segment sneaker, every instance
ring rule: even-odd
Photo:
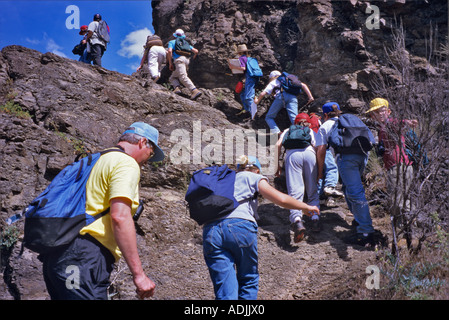
[[[297,243],[301,242],[304,238],[305,234],[305,228],[301,220],[299,220],[294,223],[293,224],[294,237],[293,238],[294,242]]]
[[[325,187],[323,190],[324,194],[328,196],[340,197],[344,197],[344,194],[340,191],[338,190],[334,187]]]
[[[194,100],[203,94],[202,93],[200,90],[196,89],[195,88],[192,92],[191,97],[190,96],[191,100]]]
[[[176,87],[173,92],[176,94],[180,95],[181,93],[182,95],[182,92],[180,88],[178,87]]]
[[[356,233],[356,234],[349,237],[344,240],[346,244],[358,245],[364,247],[375,247],[376,244],[373,235],[373,233],[369,233],[365,236],[364,234],[360,233]]]
[[[338,206],[336,202],[333,198],[330,197],[325,200],[324,205],[325,206],[329,208],[336,207]]]

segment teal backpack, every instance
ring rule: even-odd
[[[289,130],[284,136],[282,143],[285,149],[302,149],[306,148],[311,145],[311,141],[310,128],[305,126],[299,125],[291,125]]]
[[[262,77],[263,75],[262,71],[258,63],[257,59],[252,57],[248,57],[247,59],[247,63],[246,67],[247,73],[250,77]]]

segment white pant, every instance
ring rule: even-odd
[[[160,72],[166,62],[166,52],[163,46],[152,46],[149,51],[148,54],[148,66],[151,78],[153,79],[159,77],[160,77]]]
[[[318,172],[316,162],[316,154],[315,149],[311,146],[304,149],[295,149],[287,150],[285,160],[285,169],[288,194],[298,200],[303,201],[304,195],[307,194],[307,204],[319,207],[319,200],[317,180],[317,176]],[[291,209],[290,212],[290,221],[292,224],[297,217],[302,218],[303,213],[302,210]]]
[[[183,56],[181,56],[174,60],[175,67],[175,71],[173,71],[171,76],[170,76],[169,80],[171,84],[174,88],[178,87],[182,84],[185,87],[192,91],[196,88],[195,86],[188,76],[188,71],[187,73],[189,63],[190,61],[187,57]]]

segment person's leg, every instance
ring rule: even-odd
[[[257,224],[251,221],[242,219],[226,219],[227,228],[224,228],[225,238],[225,245],[228,250],[232,252],[235,259],[235,264],[237,272],[238,290],[238,299],[243,300],[256,300],[257,298],[259,286],[258,260],[257,245]]]
[[[270,129],[273,132],[279,133],[281,131],[280,130],[275,121],[276,116],[283,107],[283,102],[281,97],[277,96],[271,105],[266,115],[265,120]]]
[[[108,295],[107,290],[110,284],[109,279],[111,273],[113,269],[114,259],[111,253],[94,239],[88,235],[78,237],[68,246],[50,255],[43,256],[43,267],[44,279],[49,293],[52,300],[108,300]]]
[[[228,250],[224,248],[224,227],[223,222],[229,219],[222,220],[210,223],[204,226],[203,231],[203,253],[213,285],[216,300],[234,300],[238,299],[238,285],[235,268],[234,267],[234,257]]]
[[[365,234],[374,232],[368,202],[365,195],[365,191],[361,177],[365,168],[367,156],[355,154],[344,154],[342,155],[338,155],[337,162],[339,173],[343,183],[345,197],[349,208],[358,224],[356,232]]]
[[[94,44],[96,45],[91,45],[91,50],[90,54],[93,64],[101,67],[102,65],[102,57],[104,52],[104,48],[99,44]]]
[[[176,68],[178,72],[178,78],[182,85],[191,91],[195,90],[195,86],[191,80],[188,76],[188,69],[189,61],[186,57],[182,56],[175,60],[175,62]]]
[[[258,81],[257,78],[249,77],[251,76],[246,76],[245,81],[244,89],[241,94],[240,97],[241,98],[244,110],[248,111],[249,113],[251,110],[251,105],[254,100],[255,94],[255,87]]]
[[[289,94],[284,92],[283,94],[285,102],[285,107],[291,124],[294,124],[296,116],[297,116],[298,112],[298,102],[296,96]]]
[[[304,191],[303,166],[304,156],[303,152],[294,150],[296,151],[288,151],[285,160],[285,170],[287,190],[288,194],[292,197],[299,201],[303,201],[304,195]],[[289,219],[292,224],[298,219],[302,219],[303,214],[302,210],[291,209]]]

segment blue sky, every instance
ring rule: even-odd
[[[73,55],[72,49],[83,38],[79,34],[79,26],[88,25],[93,19],[94,13],[100,13],[109,26],[111,34],[111,42],[102,59],[102,64],[104,68],[127,74],[134,72],[140,63],[146,38],[149,34],[154,32],[152,22],[151,1],[147,0],[134,1],[130,0],[122,1],[55,0],[47,1],[33,0],[35,1],[16,0],[10,1],[0,0],[1,11],[0,16],[0,48],[10,45],[20,45],[43,52],[51,52],[72,59],[78,60],[79,56]]]

